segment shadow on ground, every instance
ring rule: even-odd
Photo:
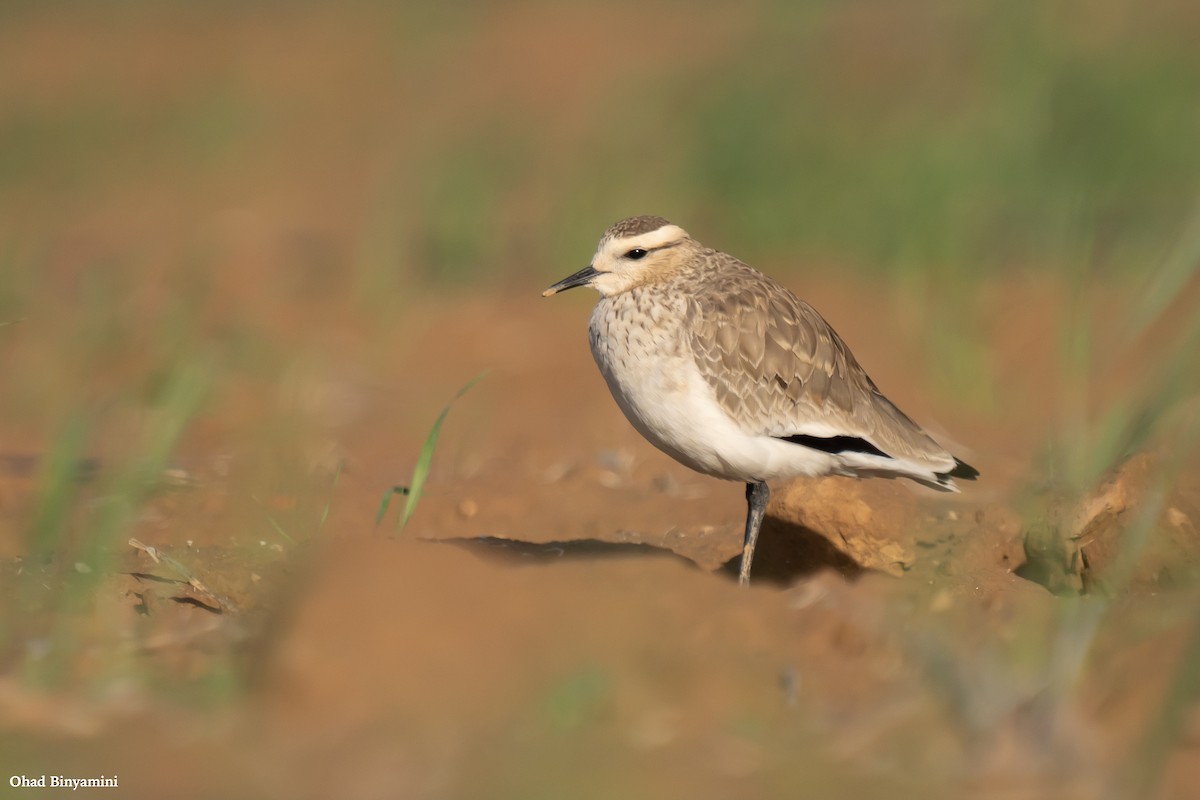
[[[799,580],[810,577],[826,569],[833,569],[847,579],[857,578],[865,569],[846,554],[837,549],[826,537],[804,526],[768,516],[764,521],[757,546],[751,577],[752,582],[788,586]],[[736,579],[740,568],[740,555],[728,560],[720,570]]]
[[[757,549],[752,579],[756,583],[787,586],[828,569],[848,579],[858,578],[866,569],[852,558],[839,550],[825,537],[807,527],[769,516],[764,522]],[[451,545],[500,562],[547,563],[558,561],[582,561],[629,557],[670,558],[690,566],[701,568],[694,560],[669,548],[642,542],[613,542],[596,539],[538,542],[495,536],[482,536],[427,540],[435,543]],[[740,554],[725,562],[716,572],[736,580],[741,560]]]

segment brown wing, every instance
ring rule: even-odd
[[[815,310],[778,283],[728,256],[713,254],[730,260],[703,277],[703,288],[689,300],[688,317],[691,345],[697,365],[715,391],[718,402],[746,432],[779,437],[806,435],[822,437],[849,436],[865,440],[888,455],[931,462],[930,467],[953,465],[953,458],[879,391],[837,334]]]

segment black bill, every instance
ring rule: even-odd
[[[562,291],[580,286],[588,285],[594,277],[599,274],[590,264],[588,266],[550,286],[542,293],[544,297],[548,297]]]

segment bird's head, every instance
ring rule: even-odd
[[[672,272],[685,259],[685,251],[695,243],[683,229],[660,217],[650,216],[638,216],[622,220],[609,227],[601,238],[591,263],[585,268],[550,286],[542,293],[545,297],[578,286],[590,286],[606,297],[622,293],[635,287],[661,279]]]

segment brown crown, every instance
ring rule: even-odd
[[[641,235],[671,224],[668,220],[661,217],[644,215],[627,218],[613,224],[605,232],[604,237],[610,239]]]

